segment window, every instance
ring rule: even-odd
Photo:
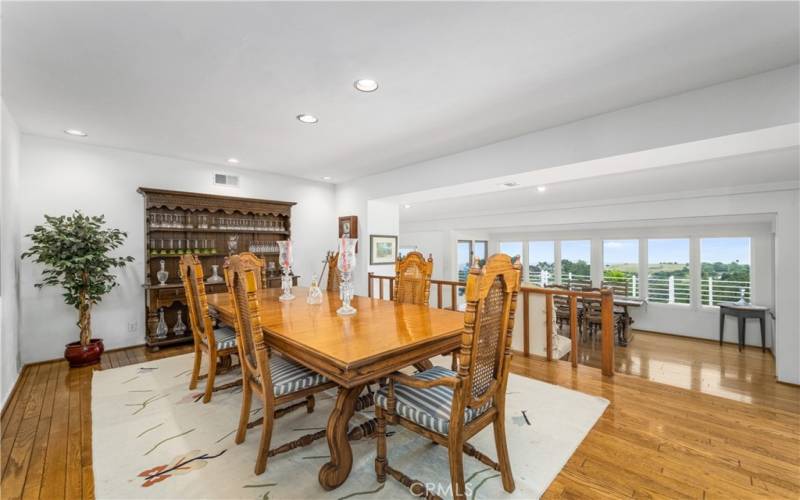
[[[604,240],[603,245],[603,285],[613,288],[616,294],[638,297],[640,293],[638,263],[639,265],[639,240]]]
[[[703,305],[715,306],[722,302],[735,302],[743,298],[749,302],[751,289],[750,276],[750,258],[751,238],[704,238],[700,240],[701,272],[701,299]]]
[[[561,241],[561,283],[573,288],[586,287],[591,286],[591,240]]]
[[[471,264],[472,252],[472,241],[466,240],[459,240],[457,243],[457,265],[458,281],[462,282],[465,281]]]
[[[520,240],[515,242],[500,242],[499,247],[499,252],[509,255],[512,259],[518,256],[521,258],[523,253],[523,244]]]
[[[650,239],[648,243],[648,301],[656,303],[690,304],[690,246],[689,239]]]
[[[398,250],[398,257],[404,257],[409,253],[415,251],[417,251],[417,246],[400,246]]]
[[[543,286],[555,282],[555,241],[530,241],[528,244],[529,248],[528,267],[528,281]]]
[[[485,265],[486,261],[488,257],[488,242],[483,240],[475,240],[474,243],[474,255],[478,260],[479,267]]]

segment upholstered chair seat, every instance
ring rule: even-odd
[[[416,423],[421,426],[443,435],[448,435],[453,402],[454,392],[449,386],[439,386],[423,389],[406,386],[397,382],[394,386],[395,394],[395,413],[399,416]],[[456,377],[458,373],[443,367],[436,366],[423,372],[415,374],[413,378],[420,380],[434,380],[446,377]],[[464,412],[464,423],[469,423],[490,408],[492,402],[491,400],[479,408],[466,408]],[[375,404],[383,409],[388,411],[388,387],[383,387],[376,393]]]

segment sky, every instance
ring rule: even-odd
[[[743,264],[750,264],[750,238],[701,238],[701,262],[719,262],[728,263],[738,261]],[[648,239],[648,262],[654,264],[665,262],[689,263],[689,239]],[[603,240],[604,265],[630,263],[638,263],[639,244],[638,240]],[[576,261],[581,259],[589,262],[591,255],[591,240],[565,241],[560,242],[562,259]],[[529,241],[529,261],[533,263],[554,261],[554,241]],[[522,254],[522,242],[502,242],[499,251],[512,255]]]

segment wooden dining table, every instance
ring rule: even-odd
[[[280,353],[336,382],[339,386],[335,405],[329,417],[326,432],[327,441],[330,451],[330,459],[319,471],[319,482],[326,491],[336,488],[346,480],[352,467],[352,452],[348,439],[348,423],[356,409],[356,404],[365,385],[398,370],[441,354],[451,352],[459,347],[464,321],[463,313],[420,305],[405,304],[355,295],[351,303],[357,310],[356,315],[341,317],[335,312],[342,303],[337,294],[323,292],[322,304],[311,305],[306,302],[307,289],[296,287],[292,290],[297,299],[286,302],[279,301],[280,289],[259,289],[260,316],[263,333],[268,344]],[[212,315],[228,325],[235,324],[233,304],[227,293],[208,294],[208,303]]]

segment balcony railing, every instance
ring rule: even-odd
[[[751,290],[751,285],[749,281],[720,280],[709,277],[701,280],[701,300],[703,305],[715,306],[722,302],[735,302],[743,298],[749,302]]]
[[[674,275],[667,278],[659,278],[650,276],[648,279],[648,301],[652,303],[686,304],[690,304],[691,288],[691,280],[688,278],[676,278]]]

